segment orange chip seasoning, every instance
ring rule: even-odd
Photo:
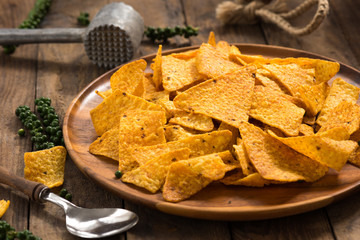
[[[110,81],[110,86],[113,91],[117,90],[121,90],[123,92],[131,94],[138,96],[142,96],[144,91],[144,85],[143,81],[144,75],[144,71],[147,65],[146,61],[143,58],[138,60],[134,61],[124,65],[111,76]]]
[[[96,107],[90,111],[91,119],[93,123],[96,132],[99,137],[105,132],[118,125],[120,118],[121,114],[127,110],[132,110],[137,109],[157,111],[164,111],[162,107],[153,103],[148,102],[143,99],[123,92],[117,89],[113,94],[106,98]]]
[[[240,131],[244,144],[247,153],[251,162],[262,177],[268,180],[273,180],[283,182],[295,182],[301,180],[308,182],[312,182],[318,180],[326,174],[328,168],[320,163],[301,154],[264,132],[259,128],[249,123],[244,122],[240,127]]]
[[[156,56],[154,60],[154,65],[152,65],[152,68],[154,72],[153,74],[153,78],[152,79],[156,89],[159,90],[162,83],[162,45],[159,45],[158,51]]]
[[[8,208],[10,204],[10,201],[9,200],[5,201],[7,200],[0,200],[0,218],[4,215]]]
[[[253,73],[257,70],[254,66],[250,65],[242,68],[238,71],[226,74],[215,79],[209,80],[195,86],[176,96],[173,101],[175,106],[186,111],[203,114],[226,123],[237,128],[241,121],[248,121],[248,114],[251,104],[251,102],[255,81]]]

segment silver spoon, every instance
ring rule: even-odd
[[[136,225],[138,221],[138,216],[134,213],[125,209],[115,208],[100,208],[88,209],[79,207],[49,191],[51,190],[41,183],[33,182],[9,173],[6,169],[0,166],[0,183],[8,185],[28,195],[32,200],[40,202],[49,201],[63,208],[66,216],[66,224],[67,230],[72,234],[84,238],[97,238],[106,237],[126,231]]]

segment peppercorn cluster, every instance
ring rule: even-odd
[[[26,19],[20,24],[18,28],[23,29],[32,29],[37,28],[46,15],[50,8],[51,2],[51,0],[37,0],[34,6],[29,13]],[[4,51],[7,54],[11,54],[16,50],[16,46],[14,45],[3,45]]]
[[[40,240],[42,239],[38,237],[34,235],[33,234],[33,233],[27,230],[20,231],[16,231],[10,224],[5,221],[0,221],[0,239],[3,240],[16,240],[14,239],[23,240]]]
[[[146,37],[150,38],[151,41],[156,42],[154,41],[158,41],[167,42],[169,38],[179,35],[177,36],[182,36],[186,38],[190,38],[189,37],[198,35],[198,29],[190,26],[183,27],[177,26],[173,28],[168,27],[162,28],[147,27],[144,33]]]
[[[31,135],[31,140],[34,144],[35,150],[39,150],[44,149],[51,148],[58,145],[64,145],[64,142],[61,128],[59,122],[59,117],[56,113],[55,109],[51,105],[51,99],[42,97],[35,99],[35,103],[40,119],[36,114],[31,111],[29,106],[20,106],[16,109],[15,113],[22,122],[25,128],[29,130]],[[20,129],[17,133],[21,136],[25,135],[25,129]]]

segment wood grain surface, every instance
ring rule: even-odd
[[[222,221],[204,220],[173,215],[122,198],[91,180],[77,168],[69,155],[66,164],[64,187],[73,194],[73,203],[83,207],[123,207],[138,213],[140,220],[137,226],[127,232],[107,239],[251,239],[358,239],[360,234],[360,192],[355,192],[340,201],[323,208],[308,212],[291,216],[257,221]],[[69,106],[78,93],[107,70],[94,66],[86,56],[83,45],[79,44],[34,44],[20,46],[13,55],[0,54],[0,105],[2,109],[0,116],[0,164],[14,174],[22,177],[24,168],[23,155],[25,151],[32,151],[32,144],[29,137],[21,138],[16,134],[21,125],[14,113],[17,106],[27,104],[34,110],[34,99],[41,96],[50,97],[62,121]],[[178,37],[163,46],[165,50],[200,44],[207,39],[210,30],[215,32],[217,39],[235,43],[267,44],[294,48],[319,54],[339,61],[357,69],[360,68],[360,31],[358,25],[360,18],[358,12],[360,5],[358,1],[342,0],[330,0],[330,12],[320,28],[310,35],[299,37],[290,36],[271,24],[261,22],[254,25],[238,26],[223,26],[215,18],[215,7],[223,0],[207,0],[203,1],[185,0],[127,0],[123,2],[131,5],[142,15],[147,26],[163,27],[188,24],[200,28],[199,35],[188,39]],[[11,200],[10,207],[2,219],[7,221],[17,229],[28,229],[44,240],[77,239],[66,231],[64,213],[56,206],[49,204],[41,205],[28,200],[27,196],[0,184],[0,199]],[[102,6],[113,1],[107,0],[71,0],[65,1],[53,0],[50,11],[41,25],[42,28],[58,27],[78,27],[76,19],[80,12],[89,12],[91,19]],[[36,0],[1,0],[0,5],[0,28],[16,28],[27,15]],[[157,52],[157,46],[145,38],[134,58]],[[306,24],[314,10],[292,21],[300,27]],[[293,6],[300,4],[301,0],[288,1]]]

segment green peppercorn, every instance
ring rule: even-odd
[[[25,130],[21,128],[21,129],[18,130],[18,135],[21,136],[25,136]]]
[[[120,178],[122,177],[123,173],[122,171],[118,170],[115,172],[115,177],[119,179]]]
[[[59,195],[60,196],[64,198],[66,195],[67,193],[68,195],[68,190],[64,188],[60,190]]]
[[[65,195],[65,199],[71,202],[72,198],[72,194],[68,193]]]

